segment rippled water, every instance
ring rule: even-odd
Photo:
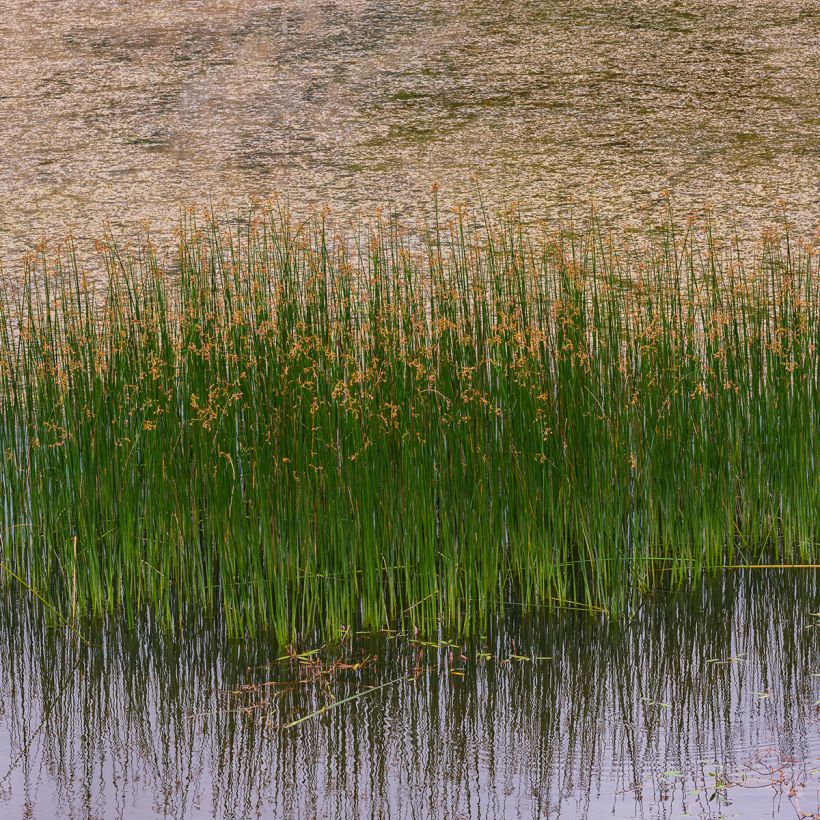
[[[526,620],[509,611],[504,628],[465,642],[421,642],[411,635],[349,636],[338,644],[290,660],[271,644],[226,641],[217,626],[193,622],[172,636],[158,634],[147,620],[133,627],[85,628],[94,645],[84,648],[64,630],[46,626],[41,611],[7,595],[0,606],[0,814],[4,817],[124,818],[185,817],[566,818],[797,818],[820,809],[820,616],[816,573],[801,571],[728,576],[695,592],[651,597],[628,617],[611,623],[589,614],[564,612]]]
[[[386,203],[411,216],[430,202],[430,188],[437,180],[447,201],[473,200],[479,191],[490,205],[519,200],[527,214],[541,214],[572,199],[595,198],[612,219],[632,221],[668,189],[680,211],[712,204],[725,222],[756,234],[784,199],[801,233],[811,235],[820,221],[820,5],[806,0],[611,0],[514,2],[289,2],[52,0],[35,3],[5,0],[0,28],[0,255],[12,259],[42,233],[57,238],[71,225],[80,235],[97,236],[104,219],[130,233],[144,219],[163,231],[177,221],[179,203],[211,198],[232,208],[254,194],[280,192],[301,208],[328,203],[345,216]]]

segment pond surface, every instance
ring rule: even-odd
[[[526,215],[547,215],[570,201],[594,198],[607,216],[618,222],[639,220],[669,190],[679,214],[711,204],[725,226],[757,235],[784,200],[801,235],[810,236],[820,223],[820,6],[812,0],[551,0],[499,2],[364,0],[277,2],[136,0],[5,0],[0,30],[0,258],[14,260],[42,234],[59,238],[70,226],[80,235],[98,237],[104,220],[129,236],[146,219],[161,233],[176,223],[180,203],[212,199],[230,210],[254,195],[283,194],[299,209],[328,204],[346,218],[386,203],[410,218],[429,206],[434,181],[447,202],[474,200],[479,192],[489,206],[519,201]]]
[[[65,629],[46,626],[40,610],[11,593],[4,596],[0,613],[0,816],[13,818],[251,818],[255,817],[496,818],[801,818],[820,810],[820,599],[816,572],[802,571],[728,575],[685,593],[656,593],[625,618],[613,621],[585,613],[564,611],[523,618],[510,606],[504,623],[469,641],[421,641],[409,634],[350,635],[334,646],[298,646],[296,658],[264,641],[226,641],[217,625],[192,622],[173,636],[158,634],[148,619],[128,630],[124,625],[84,628],[93,645],[85,647]]]

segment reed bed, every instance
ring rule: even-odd
[[[347,237],[332,234],[320,216],[301,224],[273,206],[232,224],[185,217],[173,257],[161,261],[149,242],[128,250],[107,239],[98,249],[106,271],[102,287],[89,282],[73,250],[29,258],[23,289],[5,294],[0,319],[0,429],[3,567],[70,617],[119,609],[129,617],[145,606],[169,622],[191,607],[222,614],[234,635],[271,629],[282,641],[314,631],[390,626],[428,630],[441,621],[469,631],[506,607],[572,604],[615,611],[643,589],[679,583],[725,565],[815,561],[818,553],[820,325],[816,254],[782,234],[768,233],[754,254],[717,241],[707,225],[669,223],[627,243],[598,224],[525,227],[513,216],[472,226],[463,214],[413,232],[388,219]]]

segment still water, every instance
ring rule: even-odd
[[[619,621],[568,610],[523,618],[511,606],[504,624],[468,641],[421,641],[409,634],[351,635],[330,646],[297,646],[295,658],[269,643],[226,641],[217,625],[192,621],[172,635],[158,633],[147,619],[128,630],[123,624],[84,627],[93,644],[86,648],[66,630],[46,626],[41,611],[8,594],[0,612],[0,816],[42,818],[254,818],[533,818],[802,818],[820,811],[820,599],[816,572],[803,570],[730,575],[684,593],[657,593]]]
[[[276,2],[145,0],[4,0],[0,19],[0,257],[9,265],[42,234],[58,239],[70,226],[81,236],[99,236],[104,220],[128,236],[146,220],[161,234],[176,222],[180,203],[213,201],[231,210],[255,195],[283,194],[299,209],[328,204],[346,218],[388,204],[410,219],[429,204],[434,181],[450,203],[483,197],[489,206],[517,202],[531,217],[592,198],[614,222],[638,220],[668,190],[680,213],[712,205],[726,226],[756,235],[784,200],[801,236],[811,236],[820,222],[820,6],[812,0],[513,0],[506,2],[363,0]]]

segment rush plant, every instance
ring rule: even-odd
[[[129,615],[146,606],[169,622],[190,606],[221,612],[235,635],[271,628],[282,640],[310,630],[403,625],[429,629],[441,620],[468,630],[512,602],[529,606],[569,603],[614,610],[629,596],[660,582],[668,586],[729,564],[808,563],[817,558],[820,499],[820,300],[815,253],[784,235],[767,234],[753,254],[718,242],[707,225],[669,223],[629,243],[595,223],[532,228],[511,217],[473,228],[463,216],[414,232],[386,220],[350,238],[332,234],[320,217],[301,225],[272,207],[233,224],[185,218],[175,253],[160,259],[149,242],[129,251],[108,240],[98,248],[105,275],[89,278],[70,246],[54,258],[31,257],[22,288],[5,294],[0,317],[0,552],[6,579],[18,577],[67,616],[121,609]]]

